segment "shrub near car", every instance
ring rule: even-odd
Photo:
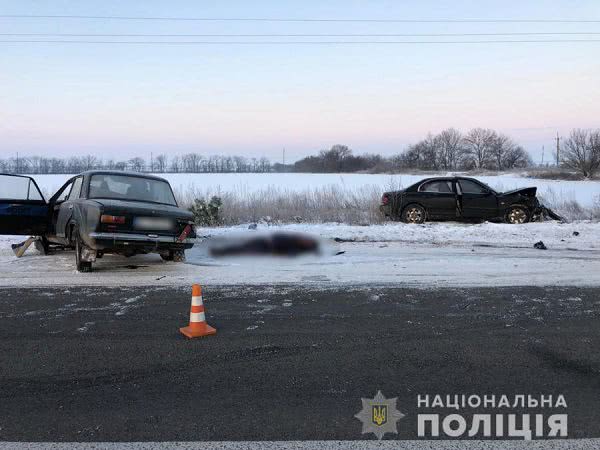
[[[183,261],[184,251],[193,247],[195,236],[192,213],[178,207],[172,189],[167,181],[158,177],[134,173],[103,171],[89,171],[69,179],[47,203],[34,180],[29,177],[10,175],[0,175],[0,234],[41,235],[46,249],[51,243],[75,248],[76,268],[84,273],[90,271],[94,261],[108,252],[129,256],[146,253],[158,253],[165,260]]]
[[[437,177],[424,179],[403,190],[391,192],[385,192],[382,197],[381,211],[385,216],[408,223],[422,223],[428,220],[457,220],[474,221],[478,220],[503,221],[513,224],[521,224],[530,221],[542,211],[536,195],[537,188],[533,187],[518,189],[502,193],[498,193],[485,184],[473,178],[459,177]]]

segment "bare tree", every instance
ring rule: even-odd
[[[449,128],[441,132],[437,137],[437,145],[439,153],[438,157],[439,165],[442,169],[450,170],[457,169],[465,152],[464,148],[463,137],[459,131],[453,128]]]
[[[81,158],[81,163],[83,167],[83,170],[90,170],[95,169],[99,165],[99,161],[98,158],[92,155],[86,155]]]
[[[271,170],[271,164],[269,160],[265,157],[261,157],[259,161],[259,171],[263,173],[270,172]]]
[[[529,154],[523,147],[516,145],[508,150],[504,156],[503,165],[505,169],[522,168],[527,167],[532,165],[532,161]]]
[[[160,154],[156,156],[155,167],[157,171],[162,173],[166,171],[167,167],[167,156],[164,154]]]
[[[586,178],[593,177],[600,167],[600,129],[596,131],[580,129],[573,129],[568,139],[564,141],[561,154],[563,164],[567,167],[577,170]]]
[[[182,157],[183,168],[185,172],[192,173],[196,173],[200,172],[201,166],[201,162],[203,158],[202,156],[196,153],[189,153]]]
[[[493,167],[497,170],[503,170],[508,168],[508,156],[511,155],[516,156],[517,152],[515,152],[517,145],[511,138],[503,134],[496,134],[492,139],[490,150],[490,156],[493,161]]]
[[[492,149],[497,136],[496,132],[490,129],[476,128],[470,131],[464,138],[464,141],[466,152],[471,160],[474,167],[479,169],[488,166],[492,153]]]
[[[345,145],[336,144],[332,146],[329,150],[321,150],[319,156],[323,164],[323,168],[325,172],[342,172],[344,159],[348,158],[352,153],[349,147]]]
[[[132,171],[141,172],[143,171],[145,164],[145,162],[143,158],[139,157],[137,157],[130,159],[129,162],[128,162]]]
[[[127,162],[123,161],[117,161],[115,164],[115,170],[125,171],[127,167]]]

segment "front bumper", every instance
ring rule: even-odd
[[[195,238],[187,238],[181,241],[175,236],[165,236],[149,234],[125,233],[92,232],[88,234],[90,241],[85,243],[94,250],[142,249],[146,251],[175,250],[182,250],[192,248],[195,242]]]

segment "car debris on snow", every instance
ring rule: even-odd
[[[16,257],[20,258],[21,257],[22,257],[25,252],[34,241],[39,238],[33,237],[29,237],[29,238],[22,242],[16,244],[12,244],[11,247]]]

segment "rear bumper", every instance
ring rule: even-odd
[[[95,250],[106,250],[137,249],[146,251],[177,250],[183,250],[192,248],[195,242],[195,238],[187,238],[180,242],[176,236],[166,236],[142,234],[128,233],[89,232],[90,242],[85,242],[89,247]]]
[[[391,209],[391,205],[387,204],[388,205],[383,205],[383,204],[379,206],[379,209],[381,213],[384,217],[392,217]]]

